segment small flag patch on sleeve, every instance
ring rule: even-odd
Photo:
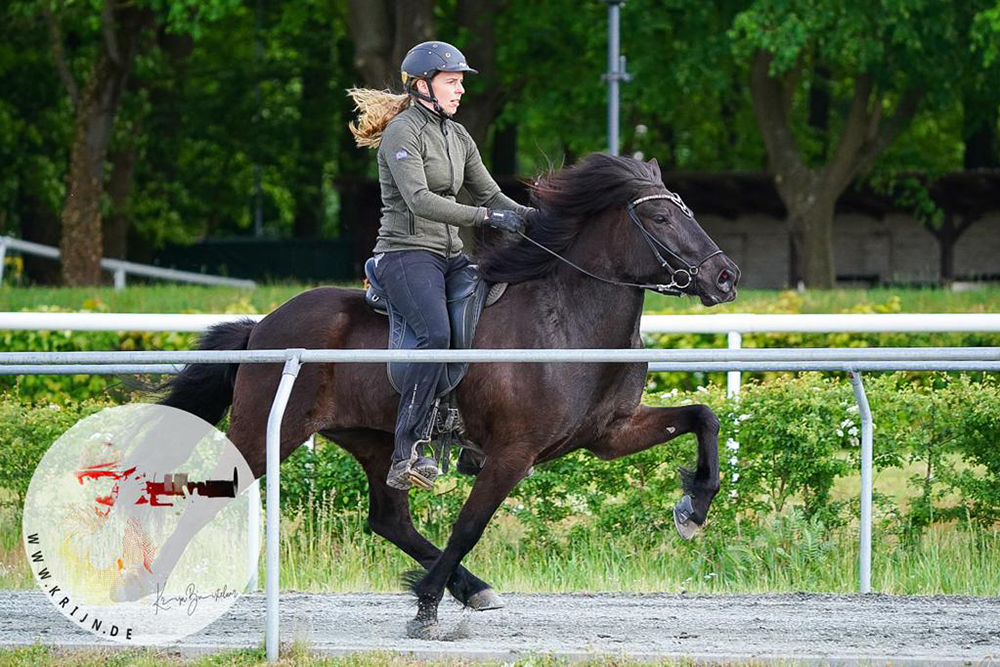
[[[408,155],[407,151],[405,149],[399,151],[395,153],[395,159],[397,160],[401,160],[405,159]]]

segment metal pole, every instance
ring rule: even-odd
[[[727,396],[731,397],[735,397],[739,395],[741,384],[741,371],[729,371],[727,375]],[[736,331],[730,331],[728,334],[728,349],[741,349],[742,335]]]
[[[125,289],[126,285],[126,273],[124,267],[120,267],[115,269],[113,274],[114,284],[114,288],[117,290]]]
[[[612,155],[618,155],[619,147],[619,86],[618,73],[620,42],[620,4],[613,0],[609,0],[608,47],[608,85],[608,152]]]
[[[0,242],[0,283],[2,283],[4,272],[4,268],[7,246],[8,244]]]
[[[866,594],[871,592],[871,552],[873,476],[873,423],[872,416],[862,382],[861,373],[852,370],[850,375],[862,422],[861,455],[861,484],[860,499],[861,503],[860,532],[860,593]]]
[[[266,497],[267,501],[266,516],[267,545],[266,580],[266,653],[267,661],[278,661],[279,637],[279,533],[280,511],[280,432],[282,418],[300,366],[299,356],[303,350],[289,350],[290,355],[285,364],[268,420],[266,432]]]
[[[608,4],[608,72],[605,76],[609,86],[608,93],[608,152],[612,155],[619,155],[619,82],[629,80],[625,65],[625,57],[620,55],[620,6],[624,4],[623,0],[606,0]]]

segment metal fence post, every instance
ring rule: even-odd
[[[860,373],[851,370],[850,375],[862,422],[861,453],[861,481],[860,502],[861,506],[860,527],[860,592],[865,595],[871,591],[871,546],[872,524],[873,466],[873,420]]]
[[[126,286],[126,273],[124,267],[120,266],[114,270],[114,289],[124,289]]]
[[[6,252],[7,250],[7,244],[0,241],[0,283],[2,283],[4,273]]]
[[[279,645],[279,533],[280,511],[280,468],[281,422],[295,380],[301,365],[300,361],[301,349],[290,350],[268,419],[266,435],[266,493],[267,505],[266,528],[267,551],[266,574],[266,657],[269,662],[278,661]]]
[[[727,396],[731,397],[735,397],[739,395],[741,384],[741,371],[729,371],[727,375]],[[740,332],[731,330],[728,334],[728,349],[741,349],[742,337]]]

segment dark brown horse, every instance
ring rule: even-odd
[[[685,493],[674,514],[683,536],[703,524],[719,485],[716,417],[706,405],[652,408],[639,404],[648,368],[642,363],[535,364],[491,363],[471,365],[456,394],[468,436],[488,455],[442,552],[413,528],[406,493],[386,486],[398,401],[381,364],[305,364],[299,373],[281,426],[281,459],[317,431],[349,452],[362,464],[370,484],[370,527],[409,555],[425,568],[410,583],[418,601],[418,617],[407,626],[411,637],[436,637],[437,608],[446,587],[456,599],[478,610],[503,605],[489,586],[460,565],[510,491],[533,466],[582,448],[609,461],[692,432],[698,439],[697,467],[681,475]],[[739,271],[698,225],[679,197],[664,188],[657,164],[595,153],[576,166],[553,173],[535,183],[531,199],[540,212],[532,221],[527,237],[489,248],[478,258],[487,280],[512,283],[501,300],[483,313],[475,338],[475,348],[641,348],[639,325],[645,290],[660,282],[699,298],[707,306],[735,299]],[[387,318],[370,310],[359,289],[319,288],[297,295],[256,324],[245,322],[218,325],[203,337],[201,349],[385,348],[387,339]],[[282,370],[279,364],[191,365],[171,382],[171,393],[162,401],[218,423],[232,404],[229,436],[258,478],[265,472],[265,425]],[[564,256],[566,263],[540,246]]]

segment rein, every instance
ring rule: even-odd
[[[678,206],[684,213],[693,218],[693,215],[676,193],[643,196],[629,203],[626,207],[629,216],[639,229],[661,267],[671,272],[671,282],[667,284],[644,284],[612,280],[595,274],[581,267],[521,232],[517,232],[521,237],[587,276],[612,285],[624,287],[634,287],[666,295],[683,296],[703,264],[711,258],[723,253],[721,249],[711,253],[696,264],[690,264],[645,229],[635,212],[635,207],[644,202],[656,199],[668,199]],[[675,270],[662,256],[659,249],[663,251],[686,267]],[[678,282],[678,276],[683,277],[683,282]]]

